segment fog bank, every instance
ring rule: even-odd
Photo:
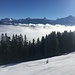
[[[17,26],[9,25],[1,25],[0,28],[0,36],[2,33],[6,33],[10,36],[12,36],[14,34],[18,34],[19,35],[20,34],[25,35],[26,34],[28,40],[32,40],[33,38],[36,39],[39,37],[40,39],[43,35],[44,36],[47,34],[51,33],[52,31],[61,32],[68,31],[68,33],[71,29],[71,31],[75,31],[75,26],[71,26],[59,25],[60,24],[55,25],[45,24],[47,25],[39,24],[28,24],[30,25],[25,24],[23,25],[15,25]]]

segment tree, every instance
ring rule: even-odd
[[[27,61],[29,54],[28,45],[28,41],[26,35],[24,37],[24,44],[23,51],[24,49],[23,53],[24,59],[25,61],[25,57]]]

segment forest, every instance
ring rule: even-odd
[[[75,32],[68,31],[70,32],[65,31],[61,33],[59,32],[55,33],[57,32],[53,32],[45,36],[42,36],[41,40],[38,38],[35,42],[35,39],[31,40],[33,41],[28,41],[26,35],[23,37],[21,33],[20,35],[15,34],[15,36],[13,33],[12,37],[8,36],[6,32],[5,34],[2,33],[0,37],[0,65],[7,64],[16,63],[28,61],[32,60],[36,60],[50,57],[61,55],[66,54],[72,52],[74,52],[75,50]],[[31,35],[33,35],[32,33]]]

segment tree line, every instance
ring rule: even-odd
[[[2,32],[0,39],[0,65],[4,64],[15,63],[26,61],[33,60],[41,59],[44,58],[56,56],[68,53],[75,51],[75,32],[71,32],[70,30],[70,32],[64,31],[63,33],[57,32],[58,33],[54,32],[50,33],[51,34],[44,36],[46,37],[42,36],[41,40],[38,38],[36,42],[34,38],[32,41],[32,42],[27,40],[26,34],[23,38],[22,34],[18,35],[17,34],[12,36],[13,37],[8,36],[7,33],[3,34]]]

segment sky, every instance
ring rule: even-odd
[[[14,19],[25,18],[29,17],[32,18],[44,18],[45,17],[49,19],[53,19],[53,20],[58,18],[65,17],[71,15],[75,16],[75,0],[0,0],[0,19],[3,18],[8,18],[6,17],[11,18],[16,18]]]

